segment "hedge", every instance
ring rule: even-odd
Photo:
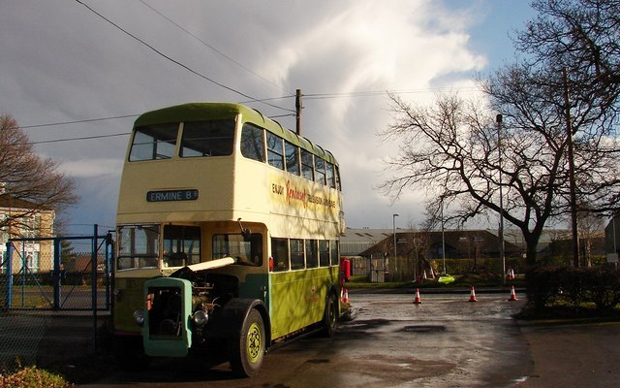
[[[611,313],[620,301],[620,271],[612,266],[605,265],[596,267],[586,268],[563,267],[551,266],[539,267],[528,270],[526,274],[526,284],[528,301],[535,311],[540,311],[552,305],[564,304],[574,308],[580,308],[588,304],[593,304],[599,314],[606,314]]]

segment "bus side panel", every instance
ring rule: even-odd
[[[243,276],[239,285],[239,297],[243,298],[252,299],[258,299],[262,301],[267,304],[268,281],[268,277],[266,274],[259,273],[247,274],[244,278]]]
[[[322,321],[325,308],[325,302],[330,286],[338,285],[338,267],[330,267],[271,274],[271,290],[270,294],[272,310],[270,314],[272,323],[272,338],[276,339],[318,322]]]

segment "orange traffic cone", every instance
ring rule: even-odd
[[[472,285],[471,290],[469,302],[477,302],[476,296],[475,294],[475,290],[473,286]]]
[[[419,289],[416,289],[416,294],[413,303],[416,304],[420,304],[422,303],[420,295]]]
[[[345,303],[349,303],[349,298],[348,289],[344,289],[344,295],[343,302]]]
[[[340,297],[341,301],[344,301],[344,287],[341,287]]]
[[[507,300],[510,301],[516,301],[518,300],[516,294],[515,288],[513,285],[511,288],[511,294],[509,299]]]

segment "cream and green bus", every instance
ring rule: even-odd
[[[339,237],[344,230],[340,174],[337,161],[330,152],[289,130],[255,110],[238,104],[216,103],[190,103],[143,113],[135,121],[124,165],[118,202],[113,324],[121,366],[142,366],[152,357],[208,356],[217,353],[225,354],[235,375],[250,376],[260,368],[266,349],[295,336],[318,330],[332,335],[340,313]]]

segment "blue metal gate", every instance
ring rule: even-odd
[[[6,245],[7,249],[4,257],[0,256],[0,333],[0,369],[12,366],[18,359],[20,364],[33,364],[42,365],[95,353],[98,347],[99,328],[110,318],[113,257],[113,241],[110,233],[100,235],[97,224],[92,236],[10,239]]]
[[[110,233],[100,235],[96,224],[93,235],[49,238],[26,238],[12,239],[7,242],[6,256],[1,259],[0,288],[0,310],[10,311],[21,310],[90,311],[109,311],[111,300],[113,241]]]

